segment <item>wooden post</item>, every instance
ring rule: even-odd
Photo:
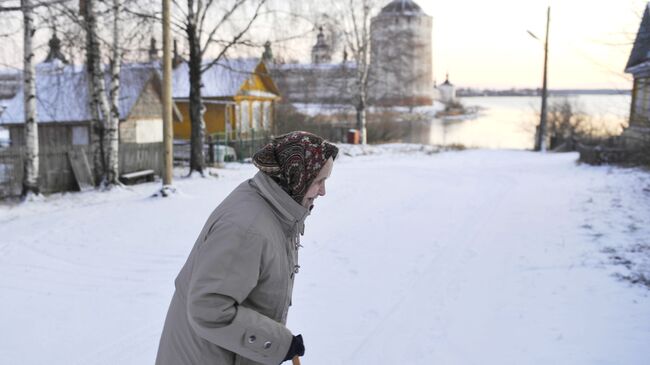
[[[542,98],[540,122],[539,126],[537,139],[535,149],[543,152],[546,150],[545,139],[547,123],[547,98],[548,94],[547,87],[547,71],[548,49],[549,28],[550,18],[550,5],[547,10],[547,19],[545,40],[544,47],[544,64],[543,77]]]
[[[171,41],[170,18],[170,0],[163,0],[163,88],[162,92],[163,96],[163,105],[164,157],[163,180],[163,187],[172,185],[173,153],[173,136],[172,113],[171,76],[172,63],[171,54]]]

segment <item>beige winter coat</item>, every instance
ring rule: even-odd
[[[253,178],[241,184],[211,214],[175,282],[176,289],[169,308],[160,342],[156,365],[211,364],[226,365],[262,364],[279,365],[288,351],[293,335],[285,326],[292,293],[294,276],[298,269],[298,239],[303,229],[308,210],[296,202],[265,174],[258,172]]]

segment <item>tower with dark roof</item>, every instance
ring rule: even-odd
[[[449,75],[447,72],[445,82],[441,84],[438,88],[440,95],[440,101],[447,104],[454,102],[456,96],[456,92],[455,87],[449,80]]]
[[[61,42],[58,38],[55,31],[48,43],[49,47],[49,51],[47,56],[44,62],[49,63],[53,62],[56,60],[58,60],[65,64],[68,64],[68,62],[61,50]]]
[[[382,8],[378,15],[371,20],[371,102],[380,105],[432,105],[433,76],[432,53],[432,17],[426,14],[417,3],[411,0],[394,0]]]
[[[317,36],[317,40],[316,44],[312,48],[312,63],[316,64],[323,63],[329,63],[331,60],[331,51],[330,46],[326,43],[325,38],[322,27],[320,27],[319,32]]]
[[[152,36],[150,40],[150,46],[148,52],[149,63],[150,62],[155,62],[160,60],[156,43],[156,39]]]

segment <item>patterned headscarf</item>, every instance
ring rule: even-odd
[[[275,138],[256,153],[252,158],[253,164],[270,177],[300,205],[309,187],[329,158],[335,159],[338,153],[338,148],[317,135],[301,131],[296,131]]]

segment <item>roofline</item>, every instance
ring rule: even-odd
[[[650,68],[650,60],[648,60],[641,63],[637,64],[633,66],[627,67],[624,71],[625,73],[629,73],[633,74],[645,68]]]
[[[233,101],[223,100],[210,100],[202,99],[202,103],[207,104],[217,104],[230,105],[234,105],[237,103]],[[174,98],[175,103],[176,102],[190,102],[190,98]]]

